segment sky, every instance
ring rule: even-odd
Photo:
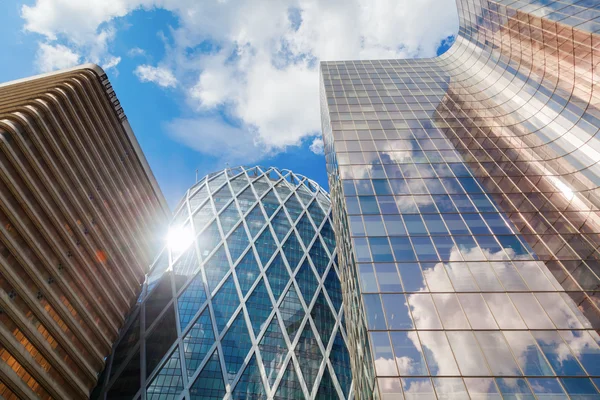
[[[433,57],[449,48],[458,29],[455,0],[70,0],[34,0],[20,1],[0,0],[0,83],[88,62],[96,63],[105,69],[148,161],[170,206],[174,207],[195,180],[195,170],[201,176],[228,166],[259,165],[289,169],[312,179],[327,189],[327,180],[320,129],[318,61],[366,59]]]

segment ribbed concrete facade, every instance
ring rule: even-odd
[[[126,315],[137,296],[156,244],[156,237],[166,220],[168,208],[104,72],[93,64],[0,85],[0,398],[88,398]]]

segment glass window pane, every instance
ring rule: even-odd
[[[368,239],[369,245],[374,262],[390,262],[395,261],[391,251],[387,237],[369,237]]]
[[[479,246],[471,236],[455,236],[454,239],[461,254],[464,260],[469,261],[484,261],[488,259],[484,254]]]
[[[354,236],[364,236],[366,235],[364,226],[363,225],[362,218],[359,216],[349,216],[350,223],[350,227],[351,235]],[[280,213],[283,217],[283,213],[280,212]]]
[[[431,291],[436,292],[450,292],[455,291],[446,273],[443,263],[422,263],[423,274]]]
[[[408,262],[417,260],[414,252],[412,246],[408,237],[389,237],[396,261],[403,262]]]
[[[569,294],[562,292],[564,293],[560,293],[563,300],[567,305],[573,313],[579,320],[585,328],[592,328],[593,326],[589,319],[585,317],[582,311],[570,296]]]
[[[504,286],[506,290],[513,291],[527,291],[528,289],[526,285],[514,267],[511,262],[492,262],[490,264],[494,270],[499,279]]]
[[[472,333],[473,332],[448,331],[447,335],[455,356],[462,375],[471,376],[489,375],[489,370],[485,360]]]
[[[437,396],[438,400],[469,400],[469,395],[468,395],[464,384],[461,378],[433,378],[433,381]]]
[[[467,264],[477,284],[482,291],[503,291],[504,289],[498,279],[494,271],[491,266],[488,262],[471,262]]]
[[[381,396],[381,400],[400,400],[404,399],[401,386],[400,379],[398,378],[377,378],[378,385]]]
[[[402,292],[403,290],[395,264],[376,264],[374,265],[376,273],[380,288],[382,292]]]
[[[556,378],[528,378],[529,383],[534,393],[539,400],[568,400],[568,397],[565,393],[562,387]]]
[[[470,233],[459,214],[441,214],[451,234],[456,235],[468,234]]]
[[[432,294],[433,298],[444,327],[446,329],[470,329],[470,328],[463,311],[455,294]]]
[[[405,292],[416,292],[420,291],[427,290],[427,286],[421,270],[418,264],[414,263],[401,263],[397,264],[404,288]]]
[[[393,349],[396,357],[395,359],[400,376],[411,376],[428,375],[428,373],[422,353],[422,351],[416,331],[409,332],[393,331],[390,334]]]
[[[552,320],[558,329],[581,329],[583,327],[579,321],[572,312],[558,292],[552,293],[536,293],[535,296]]]
[[[560,379],[571,399],[576,400],[596,400],[600,399],[600,395],[597,390],[589,379],[565,378]]]
[[[470,396],[472,400],[501,400],[502,398],[498,391],[495,381],[491,378],[465,378],[464,380]]]
[[[473,293],[475,294],[458,294],[458,297],[461,304],[470,324],[473,329],[499,329],[491,313],[481,295]]]
[[[427,234],[427,231],[423,222],[420,215],[403,215],[403,217],[406,227],[408,234],[411,235]]]
[[[594,331],[559,331],[560,334],[563,339],[569,346],[573,354],[585,368],[589,375],[600,376],[600,336]]]
[[[386,325],[379,295],[377,294],[364,294],[363,299],[366,310],[367,319],[369,324],[368,329],[379,330],[386,330]]]
[[[555,291],[554,287],[540,269],[540,267],[536,261],[513,261],[513,263],[522,277],[523,277],[530,289],[536,291]],[[542,263],[541,268],[547,268]]]
[[[440,260],[431,241],[430,237],[412,237],[411,240],[418,260],[423,261],[435,261]]]
[[[422,331],[418,332],[431,375],[436,376],[450,376],[459,374],[459,370],[446,336],[443,331]]]
[[[459,212],[464,213],[475,212],[477,211],[469,199],[469,196],[465,195],[453,195],[451,197]]]
[[[406,231],[400,215],[384,215],[384,221],[387,231],[389,235],[393,236],[400,235],[398,236],[406,235]]]
[[[441,329],[442,325],[438,317],[438,315],[435,309],[433,301],[430,294],[415,293],[415,294],[408,295],[408,299],[415,326],[419,329]]]
[[[396,376],[398,375],[392,349],[387,332],[370,332],[371,341],[375,363],[375,368],[377,375],[386,376]]]
[[[547,315],[536,300],[532,293],[511,293],[509,295],[523,318],[530,329],[552,329],[555,327]]]
[[[367,236],[388,236],[385,229],[380,215],[365,215],[363,218]]]
[[[401,379],[405,395],[405,399],[410,400],[418,400],[434,398],[435,396],[431,382],[429,378],[405,378]]]
[[[471,232],[475,235],[487,235],[491,234],[487,226],[479,214],[461,214],[464,220]]]
[[[483,296],[496,321],[501,329],[525,329],[526,326],[511,301],[505,293],[485,293]]]
[[[467,263],[461,262],[453,262],[444,264],[449,277],[456,291],[461,292],[472,292],[479,291],[479,289],[473,278],[469,269],[467,266]]]
[[[585,375],[585,374],[580,365],[567,348],[557,331],[536,331],[532,333],[542,351],[555,371],[558,375],[577,376]]]
[[[454,242],[450,236],[435,236],[431,238],[442,261],[458,261],[462,260],[460,253]]]
[[[493,374],[499,376],[517,376],[522,375],[513,358],[510,350],[501,332],[484,332],[480,331],[475,333],[481,347],[491,369]]]
[[[414,213],[418,212],[418,210],[414,200],[412,196],[406,195],[402,195],[404,196],[396,196],[395,198],[398,209],[401,214]]]
[[[412,329],[414,328],[407,301],[404,294],[381,294],[387,319],[388,329],[394,330],[396,329],[401,330]]]
[[[375,196],[361,196],[359,197],[358,197],[361,209],[363,214],[378,214],[380,213]]]
[[[518,363],[525,375],[542,376],[553,376],[554,373],[540,349],[539,349],[535,340],[528,331],[505,331],[504,334]]]
[[[534,400],[535,398],[525,380],[521,378],[500,378],[496,380],[497,384],[505,400]]]
[[[375,275],[372,264],[359,264],[359,269],[360,279],[362,290],[362,292],[379,292]]]
[[[423,218],[428,229],[431,234],[447,234],[448,232],[446,227],[444,223],[439,214],[424,214]]]
[[[454,213],[458,212],[450,198],[450,196],[446,195],[437,195],[434,199],[435,203],[437,207],[440,211],[442,213]]]
[[[371,255],[368,244],[367,240],[363,238],[352,238],[353,246],[356,256],[358,262],[365,262],[372,261]]]

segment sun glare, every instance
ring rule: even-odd
[[[170,250],[176,253],[180,253],[186,250],[193,242],[193,234],[189,226],[186,227],[181,226],[177,227],[170,227],[167,237],[167,244]]]

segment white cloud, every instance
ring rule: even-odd
[[[246,162],[251,163],[259,160],[268,154],[268,149],[260,142],[260,138],[248,128],[231,126],[217,117],[212,116],[187,119],[176,119],[165,124],[165,129],[169,135],[179,142],[201,153],[219,158],[221,164],[239,165]]]
[[[180,86],[185,99],[199,118],[214,114],[217,110],[240,122],[241,129],[269,152],[283,149],[287,146],[300,144],[302,139],[316,135],[320,129],[318,90],[318,60],[362,59],[434,56],[442,40],[458,31],[455,0],[281,0],[273,3],[256,0],[205,0],[107,0],[100,2],[89,0],[36,0],[34,5],[22,7],[26,30],[44,35],[47,40],[62,39],[86,59],[110,59],[110,44],[115,36],[116,19],[140,8],[161,8],[171,11],[178,19],[178,27],[171,29],[169,40],[165,41],[165,58],[159,62],[160,67],[140,66],[136,71],[141,80],[153,81],[164,87]],[[207,41],[216,45],[210,53],[193,51],[198,45]],[[131,50],[130,57],[139,52]]]
[[[58,44],[57,45],[53,45],[45,43],[39,43],[38,49],[36,55],[36,63],[37,67],[40,72],[47,72],[59,69],[68,68],[79,64],[80,60],[80,55],[76,53],[66,46]]]
[[[311,144],[309,148],[312,152],[318,155],[324,154],[324,143],[322,139],[320,138],[315,138]]]
[[[93,41],[98,35],[100,25],[110,21],[114,18],[123,16],[134,9],[144,5],[145,1],[141,0],[105,0],[101,1],[89,0],[37,0],[33,6],[23,5],[21,9],[21,15],[25,22],[25,30],[45,35],[50,40],[56,40],[61,34],[67,37],[73,42],[81,45]]]
[[[177,79],[169,69],[162,67],[155,67],[147,65],[139,65],[134,72],[141,82],[152,82],[157,84],[162,87],[168,88],[169,87],[175,87],[177,84]]]
[[[138,47],[133,47],[135,48],[131,48],[127,53],[129,57],[145,56],[146,54],[145,50],[142,49]]]
[[[106,60],[104,64],[102,64],[102,68],[105,70],[116,68],[116,66],[120,63],[121,59],[121,57],[115,57],[113,56]]]

